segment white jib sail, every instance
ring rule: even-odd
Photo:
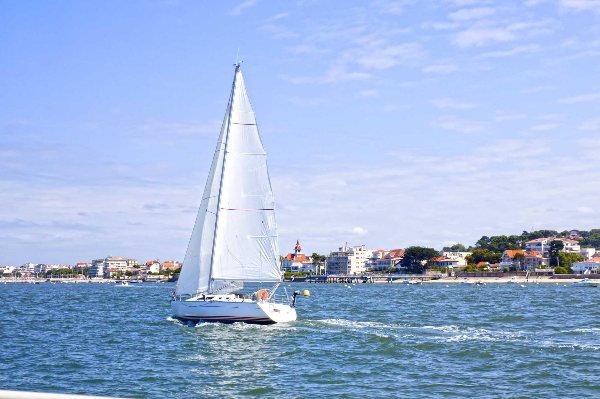
[[[280,281],[281,276],[278,264],[279,251],[274,213],[274,201],[267,169],[266,156],[258,131],[254,115],[246,92],[241,70],[237,66],[231,95],[193,231],[190,239],[176,290],[177,295],[191,295],[201,292],[214,291],[231,285],[230,281],[252,281],[273,282]]]
[[[215,151],[209,174],[207,179],[203,196],[199,208],[195,223],[185,256],[181,272],[176,286],[176,295],[191,295],[201,292],[206,292],[209,287],[210,266],[213,246],[215,221],[217,212],[217,207],[224,152],[224,147],[229,115],[229,106],[228,106]]]

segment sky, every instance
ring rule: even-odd
[[[188,1],[184,0],[27,2],[0,0],[0,264],[71,263],[116,255],[140,259],[183,260],[228,98],[236,55],[242,60],[245,80],[268,154],[282,254],[292,251],[297,238],[307,252],[327,253],[346,243],[387,249],[418,245],[439,248],[454,243],[472,244],[483,235],[515,234],[536,229],[600,228],[600,0],[544,0],[510,1],[471,0],[329,1]]]

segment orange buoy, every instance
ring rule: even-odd
[[[261,290],[257,291],[256,295],[258,299],[265,301],[267,300],[269,296],[269,292],[265,289],[259,289]]]

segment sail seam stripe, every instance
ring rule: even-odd
[[[264,153],[256,153],[238,152],[234,152],[228,151],[227,154],[242,155],[252,155],[261,156],[265,156],[268,154]]]
[[[229,210],[233,211],[237,210],[242,211],[274,211],[274,208],[219,208],[222,210]]]

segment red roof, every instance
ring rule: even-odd
[[[517,254],[521,254],[525,255],[524,250],[505,250],[504,254],[505,253],[511,260]]]
[[[400,258],[404,257],[404,254],[405,250],[403,249],[393,249],[389,251],[389,253],[385,256],[388,258]]]
[[[310,262],[310,259],[304,254],[298,254],[298,255],[291,253],[290,253],[286,255],[285,259],[289,260],[290,261],[296,261],[304,263],[306,263]]]

